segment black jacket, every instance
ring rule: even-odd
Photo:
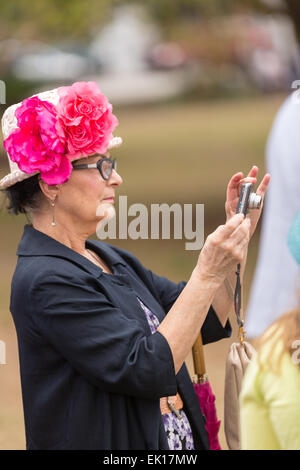
[[[105,242],[88,240],[86,246],[99,254],[113,271],[114,275],[107,274],[84,257],[27,224],[17,252],[19,258],[12,281],[11,310],[17,330],[27,449],[152,449],[169,449],[160,413],[159,398],[180,392],[192,427],[196,449],[209,448],[202,414],[185,364],[175,376],[171,351],[165,338],[158,332],[151,334],[145,315],[137,300],[136,295],[162,320],[186,284],[182,281],[178,284],[156,275],[146,268],[129,252],[115,247]],[[211,307],[202,328],[203,343],[213,342],[230,334],[229,323],[224,330]]]

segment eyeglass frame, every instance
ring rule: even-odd
[[[112,160],[110,158],[106,157],[101,157],[96,163],[82,164],[74,165],[73,163],[73,169],[75,170],[88,169],[98,169],[103,179],[107,181],[110,179],[113,170],[117,170],[117,160],[116,158]],[[102,162],[105,162],[103,161],[107,161],[111,162],[111,172],[108,178],[104,176],[103,172],[102,171]]]

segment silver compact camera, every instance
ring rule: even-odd
[[[262,201],[262,197],[258,195],[253,191],[254,185],[251,183],[243,183],[241,189],[239,200],[237,208],[236,213],[242,213],[246,216],[247,212],[248,214],[249,209],[259,209],[261,205]]]

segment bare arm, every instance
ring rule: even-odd
[[[197,337],[207,314],[218,286],[217,284],[212,281],[203,278],[194,270],[187,284],[166,317],[157,329],[167,340],[172,352],[174,362],[175,372],[177,373],[181,367]]]
[[[158,330],[167,340],[172,352],[175,370],[177,374],[193,345],[205,319],[213,299],[224,280],[233,270],[234,266],[244,258],[248,243],[249,221],[242,214],[234,216],[229,222],[219,228],[208,237],[202,249],[196,266],[187,284],[167,315],[158,328]]]

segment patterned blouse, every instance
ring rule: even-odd
[[[162,415],[163,422],[167,437],[170,450],[194,450],[194,444],[192,432],[190,424],[186,415],[184,411],[180,409],[180,413],[183,419],[178,419],[175,413],[171,411],[168,413]],[[137,300],[138,300],[145,314],[152,334],[154,333],[159,325],[159,321],[158,319],[149,308],[145,306],[141,300],[137,296]]]

